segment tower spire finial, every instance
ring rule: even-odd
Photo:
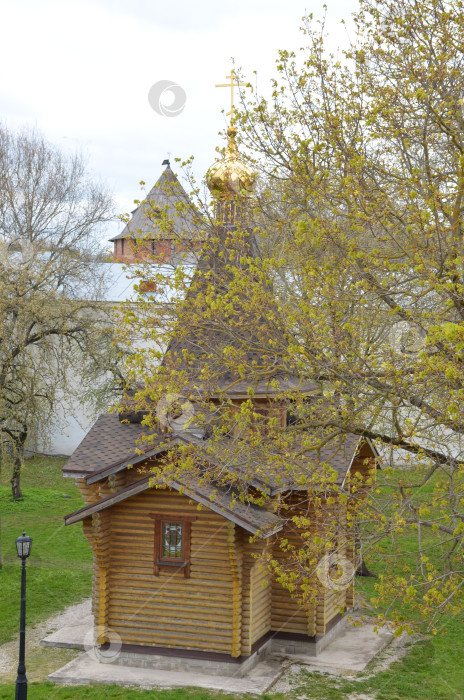
[[[230,125],[233,125],[235,107],[234,104],[234,87],[246,87],[247,84],[239,82],[239,79],[234,70],[235,69],[231,69],[231,74],[225,77],[230,80],[230,83],[222,84],[216,84],[215,87],[230,87],[231,91],[231,110],[226,113],[226,117],[230,115]]]
[[[230,124],[227,130],[228,143],[223,157],[216,161],[208,171],[206,177],[208,187],[216,201],[216,216],[222,223],[236,225],[243,219],[244,201],[251,193],[256,177],[256,172],[239,154],[236,142],[237,129],[235,125],[234,88],[247,85],[241,82],[233,69],[228,77],[231,83],[223,84],[217,84],[216,87],[230,87],[231,93],[231,109],[226,115],[230,117]]]

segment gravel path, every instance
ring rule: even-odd
[[[74,658],[80,652],[66,649],[58,649],[40,646],[41,639],[66,625],[70,625],[84,618],[90,614],[90,598],[80,603],[69,607],[63,612],[53,616],[41,623],[26,628],[26,664],[28,681],[41,681],[46,680],[47,675]],[[18,638],[12,641],[0,646],[0,683],[9,683],[14,681],[16,677],[18,660]]]

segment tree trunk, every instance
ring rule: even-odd
[[[13,499],[16,500],[21,499],[23,496],[20,485],[21,471],[23,464],[24,446],[27,436],[27,432],[23,431],[15,438],[15,450],[11,483]]]
[[[355,523],[355,560],[357,563],[355,575],[365,577],[376,577],[376,574],[370,571],[365,563],[364,557],[362,551],[362,545],[361,534],[360,530],[359,523]]]
[[[21,499],[23,496],[20,485],[20,481],[22,462],[20,455],[15,456],[12,476],[11,482],[12,488],[12,493],[14,500]]]
[[[376,577],[376,574],[370,571],[365,563],[365,561],[363,557],[362,556],[356,570],[356,576],[369,577]]]

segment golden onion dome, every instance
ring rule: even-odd
[[[227,131],[229,139],[228,144],[223,157],[214,163],[208,171],[206,177],[208,188],[213,196],[220,199],[232,199],[238,196],[248,196],[252,192],[256,177],[256,172],[239,154],[235,139],[237,132],[236,126],[230,126]]]

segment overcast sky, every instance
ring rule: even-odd
[[[59,0],[0,0],[2,39],[0,43],[1,80],[0,85],[0,107],[2,118],[11,127],[26,123],[35,125],[52,141],[64,148],[83,151],[94,174],[108,184],[122,213],[133,208],[133,200],[141,194],[137,183],[143,179],[150,186],[159,178],[164,158],[196,156],[195,174],[200,178],[215,159],[215,148],[223,145],[218,133],[226,125],[221,109],[229,109],[230,91],[213,87],[217,83],[223,83],[230,70],[232,57],[251,80],[254,69],[258,72],[259,85],[264,92],[273,73],[278,49],[298,50],[305,42],[300,30],[301,18],[307,10],[318,16],[322,15],[323,0],[189,0]],[[182,87],[186,95],[185,108],[177,117],[157,115],[147,100],[152,84],[168,79]],[[350,24],[345,28],[339,23],[342,18],[349,20],[358,0],[325,0],[328,7],[327,28],[333,50],[345,43]],[[119,231],[120,224],[108,231],[108,237]]]

